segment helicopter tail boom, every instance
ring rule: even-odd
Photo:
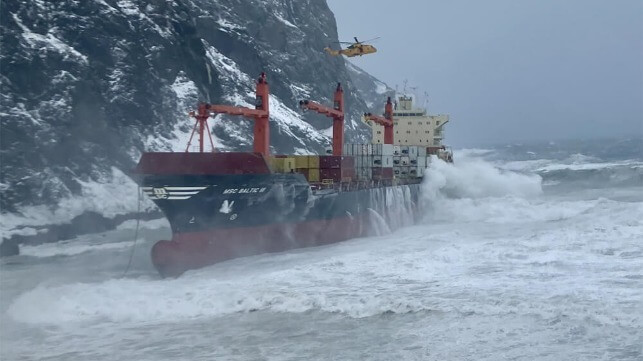
[[[340,53],[340,52],[336,50],[332,50],[331,48],[327,47],[325,47],[324,50],[325,51],[329,54],[334,56],[338,56]]]

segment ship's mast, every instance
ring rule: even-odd
[[[190,112],[190,116],[194,117],[196,121],[192,134],[188,143],[187,152],[195,133],[198,128],[199,140],[199,152],[204,152],[204,133],[207,128],[213,152],[214,148],[207,121],[208,117],[213,114],[218,114],[239,115],[254,118],[254,127],[253,150],[256,153],[260,153],[265,156],[269,156],[269,87],[267,82],[265,73],[262,72],[256,83],[256,90],[255,109],[224,105],[216,105],[205,103],[199,104],[197,112]]]
[[[386,102],[384,116],[380,116],[374,115],[370,113],[365,113],[364,116],[366,120],[369,120],[381,125],[384,126],[384,144],[393,144],[394,140],[393,131],[394,122],[393,124],[393,105],[390,97],[388,97]]]
[[[309,109],[333,118],[333,139],[332,141],[333,155],[338,156],[342,156],[342,151],[344,135],[344,107],[343,90],[340,83],[338,83],[334,95],[334,103],[332,108],[325,106],[310,100],[303,100],[299,102],[301,109]]]

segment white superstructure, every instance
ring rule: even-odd
[[[449,122],[449,115],[428,115],[425,109],[413,108],[413,96],[407,95],[402,95],[397,98],[394,107],[393,117],[394,123],[394,145],[413,145],[431,147],[438,147],[442,146],[442,140],[444,136],[444,125]],[[380,125],[367,121],[367,123],[372,129],[372,141],[375,145],[384,143],[384,127]]]

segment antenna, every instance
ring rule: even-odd
[[[403,82],[404,83],[403,92],[406,93],[406,89],[408,81],[406,78]]]

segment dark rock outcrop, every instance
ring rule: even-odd
[[[298,100],[308,98],[329,103],[337,82],[343,82],[349,112],[346,125],[347,140],[363,138],[370,133],[360,121],[360,115],[368,109],[367,103],[380,105],[380,99],[363,99],[373,95],[356,87],[376,86],[368,76],[347,68],[343,58],[327,56],[322,49],[337,38],[335,19],[324,0],[277,0],[265,1],[205,0],[148,1],[136,0],[102,0],[98,1],[23,2],[12,1],[0,3],[0,27],[2,31],[2,46],[0,52],[0,111],[3,115],[0,136],[0,209],[4,212],[19,212],[32,205],[47,205],[55,208],[58,200],[83,195],[83,184],[110,182],[114,168],[128,173],[144,150],[183,150],[184,136],[192,129],[186,114],[199,101],[245,105],[253,104],[253,80],[262,71],[266,71],[271,88],[271,142],[274,152],[320,151],[331,142],[323,134],[331,125],[327,118],[310,113],[300,114],[297,109]],[[212,127],[218,146],[231,150],[251,150],[252,123],[219,116]]]

